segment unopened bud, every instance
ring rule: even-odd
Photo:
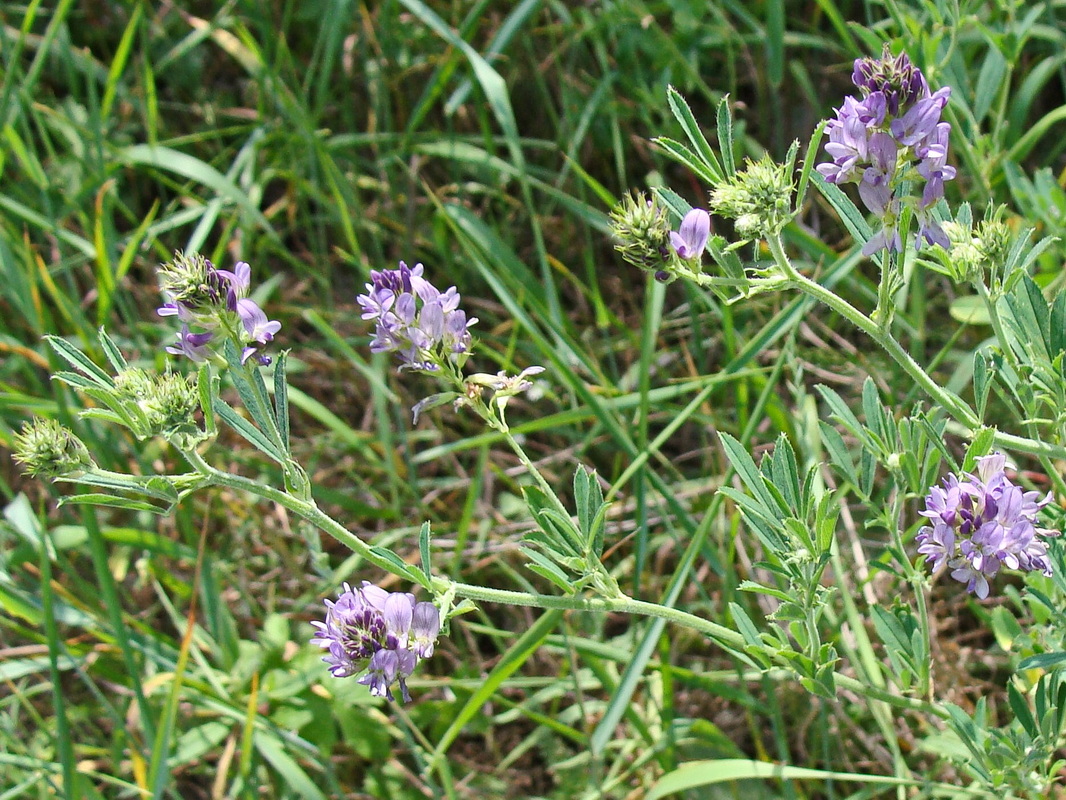
[[[642,269],[653,272],[661,270],[669,255],[670,235],[672,228],[667,212],[654,195],[650,199],[640,192],[636,192],[626,197],[611,213],[611,229],[616,242],[615,248],[627,262]]]
[[[83,442],[71,431],[54,420],[36,418],[24,424],[20,434],[15,437],[15,459],[23,465],[24,472],[35,477],[48,477],[53,478],[78,476],[94,466],[88,450]]]

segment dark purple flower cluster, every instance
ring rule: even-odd
[[[860,196],[867,208],[880,220],[881,230],[863,247],[863,254],[870,255],[884,249],[900,253],[903,246],[898,229],[901,199],[897,193],[903,181],[925,182],[915,212],[919,225],[917,242],[949,246],[948,236],[928,211],[944,194],[944,182],[955,177],[956,169],[947,164],[950,124],[939,119],[952,91],[946,87],[931,93],[924,77],[904,53],[892,59],[886,49],[880,59],[859,59],[855,61],[852,79],[862,95],[861,101],[849,96],[828,125],[829,139],[825,149],[833,160],[816,166],[827,182],[838,184],[858,183]]]
[[[459,306],[460,297],[454,285],[442,293],[423,277],[423,264],[416,264],[412,269],[401,261],[397,270],[371,270],[372,283],[366,284],[366,293],[356,298],[363,310],[362,319],[375,320],[376,328],[370,351],[396,353],[401,362],[401,369],[429,372],[437,372],[446,360],[460,362],[469,351],[472,339],[468,328],[477,322],[477,318],[468,318]]]
[[[173,260],[160,269],[162,288],[166,301],[158,310],[159,316],[176,316],[182,323],[182,329],[177,334],[178,344],[166,347],[171,354],[184,355],[197,362],[202,362],[211,357],[219,341],[218,333],[233,337],[242,349],[242,364],[272,340],[281,327],[280,322],[269,320],[258,304],[247,297],[250,288],[251,268],[245,261],[237,262],[233,271],[216,269],[210,261],[200,255],[186,256],[178,252]],[[271,359],[261,354],[256,357],[261,364],[269,364]]]
[[[312,621],[318,632],[310,642],[329,651],[324,659],[334,677],[348,677],[366,669],[367,673],[357,681],[368,686],[372,695],[392,699],[391,684],[398,682],[404,702],[411,700],[405,681],[412,674],[420,659],[432,656],[440,627],[439,611],[432,602],[417,602],[411,593],[389,592],[364,580],[361,588],[353,589],[347,582],[336,601],[326,600],[326,621]]]
[[[947,565],[953,578],[966,584],[968,590],[983,599],[989,595],[989,582],[1003,567],[1026,571],[1038,570],[1047,575],[1052,574],[1045,537],[1058,534],[1036,526],[1038,512],[1052,499],[1050,494],[1042,498],[1034,491],[1026,492],[1011,482],[1004,472],[1005,457],[999,453],[977,459],[977,474],[951,475],[944,480],[943,487],[932,487],[926,499],[926,510],[921,512],[932,524],[921,528],[917,536],[919,554],[925,555],[935,572]]]

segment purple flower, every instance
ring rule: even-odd
[[[398,683],[403,701],[411,700],[405,681],[414,671],[420,658],[432,656],[440,627],[439,610],[430,602],[416,602],[413,594],[387,591],[365,581],[360,589],[352,589],[347,582],[336,601],[326,600],[326,620],[311,622],[317,631],[311,642],[325,649],[328,654],[323,658],[334,677],[347,677],[368,670],[357,682],[368,686],[372,695],[392,699],[392,683]]]
[[[423,264],[416,264],[412,269],[401,261],[397,270],[371,270],[371,283],[366,284],[366,293],[356,298],[363,311],[362,318],[375,321],[375,332],[371,344],[371,352],[394,352],[402,363],[400,369],[428,372],[436,372],[448,361],[461,363],[470,350],[472,339],[469,329],[478,319],[469,317],[459,308],[460,296],[454,286],[442,293],[423,277]]]
[[[679,231],[670,231],[670,243],[681,259],[699,258],[703,253],[709,237],[710,229],[710,216],[704,209],[692,209],[686,214],[681,223]]]
[[[1045,537],[1059,534],[1037,527],[1037,514],[1051,499],[1050,493],[1042,498],[1037,492],[1025,492],[1008,478],[1004,470],[1005,458],[1001,453],[978,458],[976,475],[947,476],[942,487],[932,487],[926,499],[926,509],[921,513],[932,521],[934,525],[921,527],[916,538],[919,554],[924,555],[934,571],[949,568],[953,578],[965,584],[968,591],[983,599],[989,595],[991,581],[1003,568],[1052,574]]]
[[[916,168],[918,172],[926,181],[921,204],[923,208],[929,207],[944,195],[944,181],[954,179],[957,170],[946,163],[951,123],[943,122],[938,124],[930,135],[916,151],[920,160]]]
[[[235,264],[234,271],[215,270],[215,277],[221,281],[226,291],[226,300],[227,308],[231,311],[237,311],[237,300],[246,296],[250,287],[251,268],[248,263],[240,261]]]

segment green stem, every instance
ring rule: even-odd
[[[505,424],[500,432],[527,471],[531,475],[538,486],[553,502],[557,507],[561,511],[569,518],[570,514],[551,486],[532,462],[521,446],[510,432]]]
[[[886,351],[925,392],[967,429],[972,437],[981,427],[981,422],[974,411],[959,397],[938,385],[891,335],[881,329],[877,323],[830,290],[811,280],[796,270],[785,253],[779,236],[775,235],[767,240],[776,262],[783,272],[789,284],[828,306],[869,336]],[[1006,433],[996,430],[994,442],[1002,447],[1039,457],[1066,458],[1066,448],[1030,438]]]
[[[391,573],[395,570],[395,565],[387,559],[375,553],[370,546],[331,517],[320,510],[313,501],[304,501],[287,493],[256,481],[219,470],[211,466],[194,450],[183,451],[184,456],[197,471],[210,480],[212,484],[245,491],[276,503],[314,524],[371,563]]]
[[[767,240],[777,265],[781,268],[790,284],[831,308],[877,342],[907,373],[918,384],[960,422],[970,428],[978,427],[980,422],[975,413],[959,398],[938,385],[890,334],[886,332],[873,320],[828,289],[804,276],[792,265],[785,252],[779,235],[774,235]]]
[[[876,309],[872,318],[878,323],[879,329],[884,332],[886,337],[890,337],[890,329],[895,310],[896,278],[896,263],[895,254],[891,251],[886,251],[881,260],[881,272],[878,290],[878,297]]]
[[[613,612],[660,618],[703,634],[725,648],[742,652],[746,649],[745,639],[737,632],[711,621],[680,610],[623,596],[611,598],[549,595],[496,589],[449,581],[447,587],[455,596],[473,600],[544,609],[560,609],[599,612]],[[274,502],[314,524],[371,563],[392,574],[396,565],[374,552],[372,548],[315,505],[253,480],[221,471],[211,466],[196,451],[183,451],[190,464],[213,484],[244,491]],[[947,711],[919,699],[896,695],[881,688],[869,686],[853,678],[834,672],[834,679],[840,687],[875,700],[880,700],[899,708],[918,710],[947,719]],[[778,656],[777,662],[787,667],[787,660]]]
[[[724,648],[744,652],[747,643],[741,634],[714,622],[674,608],[626,597],[610,598],[546,595],[488,588],[462,583],[453,583],[455,594],[468,599],[530,607],[578,610],[594,612],[611,612],[659,618],[703,634]],[[853,678],[834,672],[834,681],[839,686],[871,699],[883,701],[899,708],[919,710],[947,720],[948,714],[943,708],[919,699],[897,695],[887,690],[865,684]],[[788,662],[783,658],[777,658],[778,663],[787,666]]]

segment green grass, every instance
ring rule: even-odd
[[[291,359],[294,450],[315,479],[319,501],[360,536],[417,558],[417,529],[431,519],[436,567],[462,580],[507,588],[542,587],[516,546],[528,523],[520,496],[527,479],[500,439],[446,406],[413,429],[408,410],[428,386],[420,378],[398,379],[386,358],[372,356],[354,298],[371,269],[421,261],[436,284],[456,285],[479,323],[478,371],[546,365],[543,398],[515,403],[508,418],[547,477],[563,491],[578,461],[595,468],[613,498],[607,562],[634,597],[671,602],[735,628],[730,602],[760,621],[768,609],[739,587],[760,557],[731,503],[715,491],[733,479],[714,431],[727,431],[758,452],[784,432],[804,465],[823,458],[813,383],[828,383],[857,408],[866,373],[902,408],[922,398],[842,322],[795,297],[768,296],[730,307],[697,288],[659,285],[620,262],[605,231],[612,199],[661,180],[698,204],[706,189],[649,143],[655,135],[682,136],[666,104],[668,84],[680,90],[713,140],[713,107],[727,94],[735,105],[737,156],[781,155],[842,100],[855,57],[901,43],[937,85],[952,84],[953,153],[960,170],[948,199],[1008,204],[1044,234],[1063,236],[1061,102],[1066,83],[1063,5],[962,3],[955,17],[930,2],[490,2],[247,2],[159,7],[143,2],[0,4],[0,446],[34,413],[74,426],[102,466],[144,473],[181,461],[163,444],[139,444],[77,414],[85,401],[47,375],[60,366],[41,336],[62,335],[102,362],[95,331],[104,324],[134,365],[165,367],[154,267],[177,249],[202,251],[222,266],[249,260]],[[755,671],[690,635],[656,622],[485,606],[459,619],[413,684],[414,705],[386,706],[325,672],[308,623],[341,582],[380,576],[278,509],[226,492],[186,500],[172,517],[54,507],[59,490],[23,478],[7,459],[0,471],[0,605],[0,797],[606,797],[638,797],[662,775],[694,759],[754,758],[842,773],[944,779],[940,757],[919,747],[928,732],[877,703],[815,701],[789,676]],[[885,532],[845,515],[834,579],[839,590],[831,621],[846,661],[874,682],[885,680],[868,606],[890,602],[899,588],[875,569]],[[936,274],[915,270],[899,312],[909,349],[939,357],[944,377],[965,369],[986,331],[944,325],[951,290]],[[785,233],[798,263],[866,307],[876,295],[876,275],[838,247],[845,231],[819,200]],[[889,797],[895,790],[797,774],[797,781],[734,781],[690,792],[689,797]],[[257,453],[227,439],[209,458],[248,477],[279,480]],[[1039,258],[1040,280],[1055,280],[1066,250],[1060,241]],[[957,702],[967,707],[987,687],[963,669]],[[1001,669],[1010,661],[986,632],[975,641]],[[937,614],[971,613],[941,597]]]

